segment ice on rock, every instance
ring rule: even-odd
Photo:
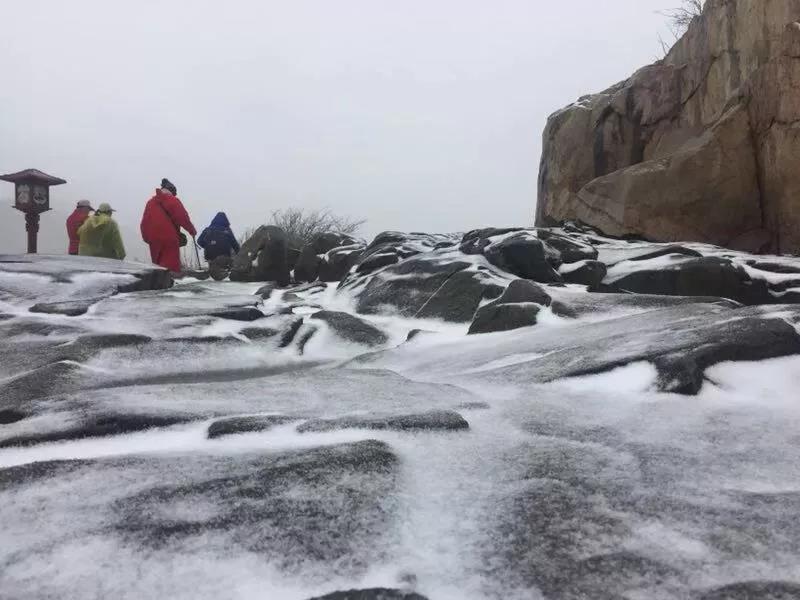
[[[160,290],[151,266],[53,257],[0,257],[0,595],[11,598],[273,598],[277,600],[513,600],[797,598],[800,581],[800,436],[800,309],[791,301],[800,261],[785,257],[755,257],[699,244],[656,244],[608,239],[573,224],[550,230],[487,230],[466,240],[462,236],[385,233],[368,246],[343,281],[279,289],[256,283],[183,281]],[[736,272],[738,283],[765,293],[757,306],[745,306],[710,292],[697,296],[623,293],[612,285],[634,273],[675,271],[709,257]],[[491,249],[504,248],[518,259],[523,247],[536,247],[537,272],[570,274],[593,260],[609,271],[602,285],[532,282],[505,271]],[[509,330],[467,335],[478,314],[501,304],[536,306],[536,319],[510,320]],[[81,306],[87,310],[71,317],[63,310],[29,311],[35,305]]]

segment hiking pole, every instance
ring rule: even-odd
[[[194,247],[197,260],[197,270],[199,271],[202,269],[202,265],[200,261],[198,246],[195,238],[193,235],[192,239]]]

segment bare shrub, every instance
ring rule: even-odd
[[[705,0],[682,0],[681,6],[657,12],[666,17],[673,38],[673,43],[679,39],[688,29],[692,22],[702,14]],[[663,55],[666,56],[671,48],[671,44],[667,42],[659,35],[659,41]]]
[[[329,209],[308,210],[296,208],[274,210],[266,224],[279,227],[287,233],[289,247],[299,250],[317,235],[322,233],[333,232],[348,235],[355,235],[367,220],[359,220],[335,214]],[[257,228],[249,228],[243,233],[242,240],[248,240]]]
[[[693,20],[702,14],[703,8],[704,0],[683,0],[682,6],[660,12],[669,19],[670,26],[673,31],[682,33],[686,31]]]

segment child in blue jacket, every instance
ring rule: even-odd
[[[229,220],[224,212],[219,212],[214,218],[209,226],[202,232],[197,241],[198,245],[203,248],[206,261],[210,262],[220,257],[229,257],[233,256],[239,252],[240,247],[231,229]]]

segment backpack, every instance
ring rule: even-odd
[[[228,230],[215,228],[209,228],[206,232],[204,242],[205,255],[207,260],[212,260],[220,256],[230,256],[232,249],[230,242],[230,234]]]

